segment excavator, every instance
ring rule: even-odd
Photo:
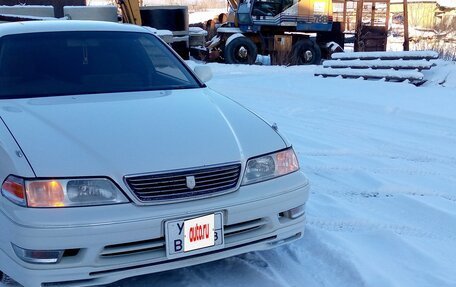
[[[315,64],[320,63],[322,57],[328,57],[331,52],[337,49],[342,50],[344,39],[340,23],[332,21],[332,0],[228,0],[229,8],[228,21],[218,28],[216,36],[209,41],[205,48],[206,59],[212,59],[216,58],[230,64],[254,64],[258,54],[269,54],[282,58],[283,64]],[[138,0],[117,0],[117,4],[121,9],[124,22],[141,25],[140,9]]]
[[[116,2],[118,7],[121,9],[122,13],[122,20],[124,23],[128,23],[137,25],[141,26],[142,24],[141,16],[140,11],[140,4],[138,0],[117,0]]]
[[[208,45],[209,50],[217,49],[226,63],[243,64],[253,64],[256,60],[258,54],[270,54],[283,64],[319,64],[322,58],[328,58],[332,52],[344,50],[344,36],[341,29],[341,23],[333,22],[332,11],[332,0],[228,0],[229,7],[228,22],[221,27],[217,29],[217,35]]]

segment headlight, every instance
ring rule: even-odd
[[[22,179],[14,176],[9,176],[2,185],[2,194],[15,203],[23,206],[34,207],[74,207],[125,203],[129,201],[111,180],[103,178],[83,179],[36,180]]]
[[[288,148],[288,149],[274,153],[250,159],[247,163],[242,185],[245,185],[267,180],[273,178],[291,173],[299,169],[299,164],[296,156],[292,148]]]

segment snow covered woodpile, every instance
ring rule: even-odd
[[[426,81],[424,74],[420,71],[431,69],[435,64],[430,61],[438,58],[438,53],[433,51],[414,51],[410,52],[365,52],[343,53],[336,53],[332,55],[332,60],[324,61],[323,66],[315,71],[315,76],[351,78],[376,79],[384,79],[388,81],[403,81],[407,80],[412,83],[419,85]]]
[[[69,17],[69,19],[74,20],[93,20],[113,22],[118,22],[117,9],[115,6],[66,6],[62,9],[64,9],[64,15]]]

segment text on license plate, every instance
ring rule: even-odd
[[[166,241],[167,257],[172,258],[190,255],[185,253],[193,251],[204,249],[205,252],[221,248],[223,247],[223,220],[222,213],[220,212],[186,220],[175,220],[166,222]],[[199,252],[191,252],[192,255]]]

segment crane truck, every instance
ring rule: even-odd
[[[286,55],[288,64],[319,64],[322,58],[328,58],[333,51],[344,49],[344,36],[341,29],[341,23],[332,21],[332,0],[228,0],[229,8],[228,21],[217,29],[217,35],[209,41],[205,49],[205,55],[211,54],[217,56],[206,56],[207,60],[217,58],[231,64],[254,64],[258,54],[277,54],[279,48]],[[124,22],[141,25],[141,18],[139,12],[139,2],[135,0],[117,0],[118,5],[122,8]],[[280,40],[285,40],[290,45],[277,45]]]
[[[217,29],[217,35],[209,41],[207,47],[209,53],[217,52],[226,63],[235,64],[253,64],[256,60],[258,54],[277,54],[279,48],[286,55],[288,63],[297,65],[308,64],[319,64],[322,58],[328,58],[333,51],[340,51],[344,46],[344,35],[342,31],[340,22],[333,22],[332,11],[332,0],[228,0],[229,7],[228,22]],[[283,46],[283,42],[288,43]]]

